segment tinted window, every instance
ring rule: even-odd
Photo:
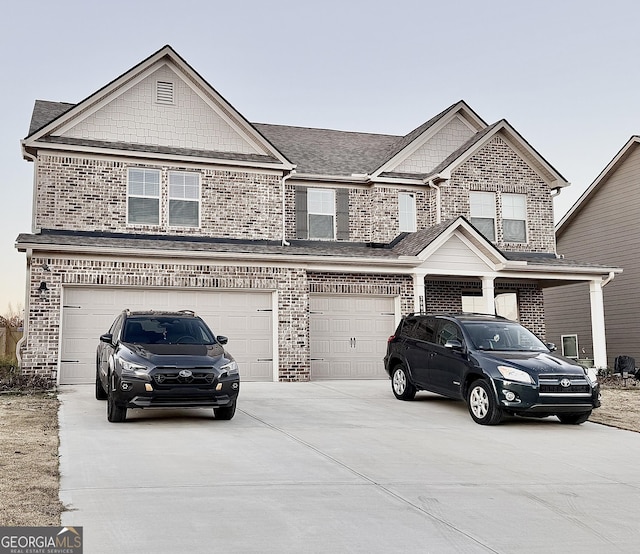
[[[447,341],[452,340],[457,340],[461,342],[463,341],[462,335],[460,330],[456,324],[452,322],[448,321],[443,321],[437,334],[436,343],[441,345],[445,345]]]
[[[205,323],[200,318],[190,318],[166,316],[135,316],[127,319],[124,328],[123,341],[138,344],[150,344],[165,343],[174,344],[178,343],[201,344],[212,344],[216,341]]]
[[[435,323],[436,323],[434,318],[422,318],[417,321],[417,325],[414,329],[414,334],[417,339],[429,342],[434,342],[435,330]]]

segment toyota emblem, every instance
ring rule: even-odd
[[[189,370],[181,370],[179,373],[179,377],[184,378],[188,378],[192,376],[192,372]]]
[[[571,382],[570,379],[566,378],[564,378],[560,381],[560,385],[564,388],[567,388],[571,386]]]

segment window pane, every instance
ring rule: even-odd
[[[526,220],[526,196],[521,194],[514,194],[506,193],[502,195],[503,213],[503,217],[506,219],[517,219]]]
[[[333,216],[313,214],[309,213],[309,239],[334,239],[334,220]]]
[[[472,192],[469,193],[470,209],[470,217],[475,218],[490,218],[495,219],[496,207],[495,198],[495,194],[491,192]]]
[[[472,216],[471,222],[482,235],[491,241],[495,241],[495,226],[494,219],[476,218]]]
[[[159,199],[130,197],[128,204],[128,223],[158,225],[159,223]]]
[[[509,220],[505,219],[503,222],[503,226],[504,242],[526,242],[526,225],[525,221],[519,220]]]
[[[307,194],[307,200],[308,212],[311,213],[329,215],[334,215],[335,211],[335,190],[308,189]]]
[[[199,223],[199,202],[176,200],[170,200],[169,205],[169,226],[180,226],[197,227]]]
[[[412,232],[416,231],[416,212],[415,195],[408,193],[399,193],[398,199],[399,205],[399,232]]]

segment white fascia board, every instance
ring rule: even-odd
[[[559,232],[588,199],[596,188],[599,188],[600,184],[608,179],[612,173],[616,170],[619,163],[628,156],[632,147],[640,143],[640,136],[632,136],[611,161],[607,165],[573,205],[565,214],[555,227],[556,234]]]
[[[111,248],[88,246],[66,245],[45,245],[26,242],[16,244],[16,248],[21,252],[31,249],[35,253],[68,253],[73,257],[77,255],[94,258],[109,257],[120,259],[134,257],[138,259],[156,259],[179,258],[183,260],[191,258],[201,265],[203,260],[208,260],[212,263],[221,263],[239,265],[253,265],[260,261],[263,265],[277,267],[303,267],[318,270],[337,271],[340,267],[342,272],[376,272],[397,273],[402,272],[400,268],[414,268],[420,261],[415,258],[404,257],[397,259],[373,258],[335,257],[317,256],[298,254],[283,255],[236,252],[224,252],[138,249],[126,248]]]
[[[289,181],[289,183],[306,182],[322,182],[329,185],[333,183],[360,185],[369,185],[370,183],[369,176],[356,177],[352,176],[342,175],[314,174],[296,172]]]
[[[272,169],[280,173],[294,169],[295,165],[288,164],[284,165],[279,162],[266,162],[222,159],[152,152],[146,152],[131,150],[114,149],[88,146],[46,142],[34,142],[28,145],[23,142],[23,148],[27,147],[42,150],[50,150],[62,153],[77,154],[90,154],[96,156],[109,156],[127,159],[131,158],[151,160],[162,160],[173,161],[177,163],[193,163],[210,166],[215,165],[224,166],[227,170],[229,166],[234,166],[241,170],[246,167]]]

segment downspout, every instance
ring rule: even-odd
[[[442,209],[441,202],[441,191],[440,187],[437,183],[449,181],[451,177],[450,171],[448,170],[446,171],[435,175],[426,181],[427,185],[436,192],[436,224],[441,223],[441,213]]]
[[[286,239],[286,203],[285,184],[288,179],[292,177],[295,172],[295,168],[286,175],[283,175],[281,182],[282,188],[282,246],[290,246],[290,243]]]
[[[601,283],[601,287],[603,288],[615,278],[615,274],[612,270],[612,272],[610,272],[608,278],[607,278]]]
[[[18,364],[18,368],[22,366],[22,361],[20,353],[23,345],[27,339],[29,327],[28,325],[30,309],[30,305],[29,301],[30,297],[30,280],[32,251],[29,247],[26,251],[27,261],[26,281],[25,292],[25,300],[23,322],[23,335],[16,344],[16,349],[15,353]]]

